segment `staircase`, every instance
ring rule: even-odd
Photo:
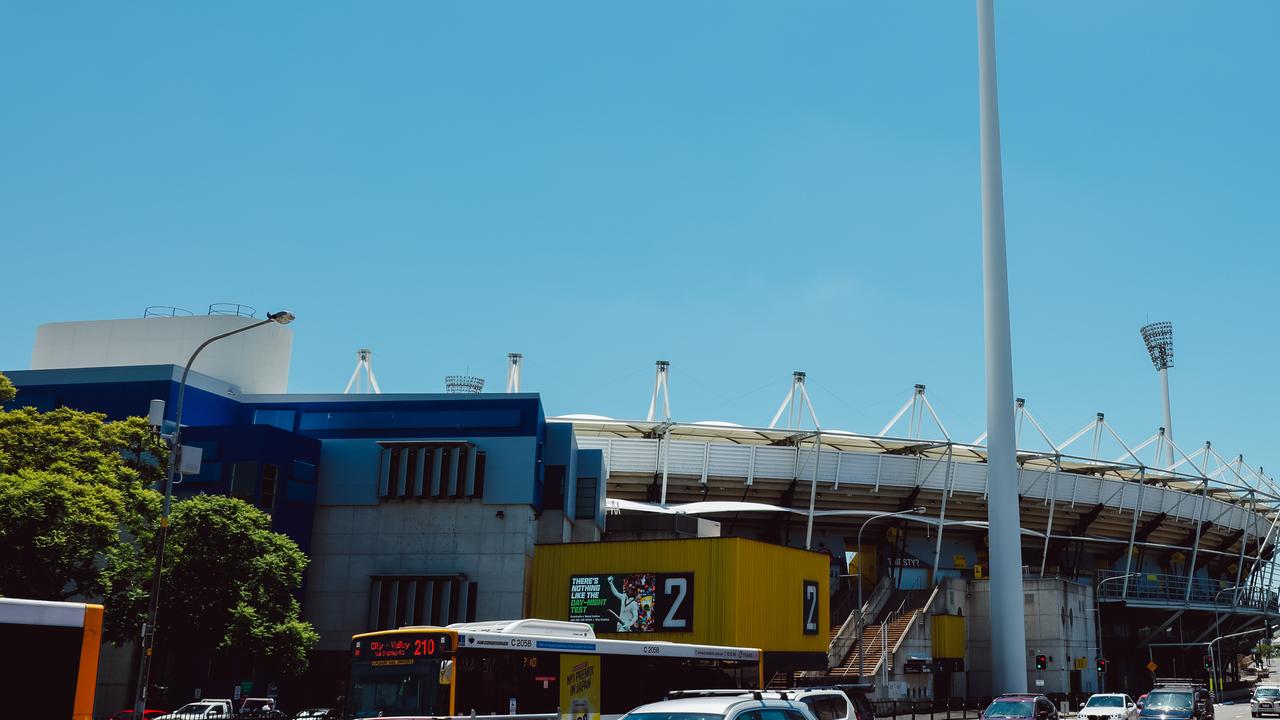
[[[860,639],[854,645],[842,663],[830,671],[834,675],[861,676],[871,676],[877,673],[885,655],[885,648],[892,652],[919,614],[921,610],[910,610],[894,616],[885,623],[871,625],[864,628]],[[861,648],[865,648],[860,665],[859,658]]]

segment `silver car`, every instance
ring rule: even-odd
[[[1275,715],[1280,716],[1280,686],[1274,685],[1258,685],[1254,690],[1251,700],[1251,715],[1254,719],[1265,715]]]

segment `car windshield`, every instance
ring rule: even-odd
[[[1008,717],[1029,718],[1034,716],[1034,703],[1030,701],[999,700],[994,702],[989,706],[984,714],[985,717]]]
[[[1258,688],[1255,692],[1255,697],[1262,698],[1273,698],[1280,697],[1280,688],[1270,687]]]
[[[1193,703],[1191,692],[1160,692],[1156,691],[1149,694],[1143,709],[1187,711],[1191,710]]]
[[[1115,696],[1092,696],[1086,704],[1086,707],[1124,707],[1123,697]]]
[[[208,709],[211,705],[207,703],[191,703],[184,706],[175,711],[174,714],[188,714],[201,713]]]

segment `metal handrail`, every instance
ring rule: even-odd
[[[1123,576],[1123,572],[1106,570],[1097,572],[1095,590],[1099,601],[1148,601],[1165,602],[1175,605],[1195,604],[1226,608],[1247,608],[1264,611],[1280,611],[1280,606],[1273,591],[1258,587],[1243,587],[1230,594],[1221,594],[1220,590],[1232,588],[1231,582],[1198,577],[1189,579],[1184,575],[1138,573],[1125,583],[1111,583],[1102,581]]]
[[[144,318],[171,317],[183,317],[194,316],[190,310],[174,306],[168,306],[158,305],[156,306],[148,306],[144,311]]]
[[[236,303],[212,303],[208,309],[208,315],[216,315],[235,316],[252,318],[256,316],[256,309],[249,306]]]

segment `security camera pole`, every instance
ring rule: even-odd
[[[1010,323],[995,52],[993,0],[977,0],[980,94],[981,182],[983,241],[984,325],[987,406],[988,516],[991,576],[989,583],[992,653],[992,687],[999,692],[1027,692],[1025,627],[1022,621],[1003,622],[996,619],[1024,617],[1018,475],[1015,440]]]

